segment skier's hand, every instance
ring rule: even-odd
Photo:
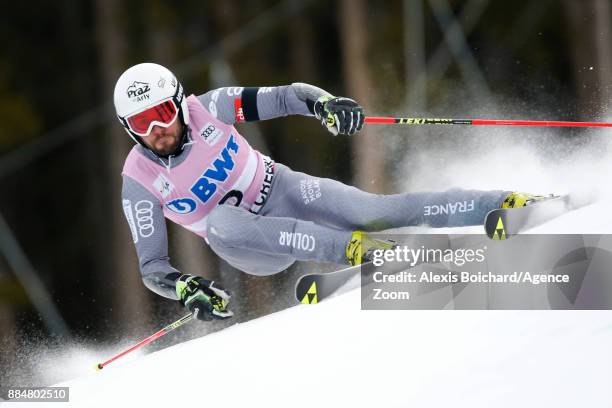
[[[314,107],[315,117],[334,135],[340,134],[351,135],[362,129],[365,117],[363,109],[358,103],[351,99],[343,97],[322,96],[315,102]]]
[[[180,303],[191,311],[199,320],[225,319],[233,316],[233,312],[227,309],[228,304],[231,296],[230,292],[225,289],[218,284],[198,276],[184,274],[179,277],[176,282],[176,292]]]

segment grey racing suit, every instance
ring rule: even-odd
[[[331,179],[316,177],[295,171],[276,162],[267,200],[257,214],[228,204],[217,206],[209,215],[207,227],[207,241],[215,253],[235,267],[250,274],[267,275],[279,272],[287,268],[296,260],[313,260],[346,264],[345,248],[354,230],[375,231],[406,226],[425,225],[436,227],[449,227],[481,224],[487,212],[498,207],[509,192],[497,191],[451,190],[444,192],[422,192],[385,195],[371,194]],[[154,203],[151,216],[151,230],[134,237],[143,281],[148,288],[165,297],[175,299],[174,282],[180,273],[170,263],[164,214],[159,199],[132,178],[124,175],[122,198],[133,203],[148,201]],[[263,120],[294,114],[312,116],[312,106],[317,97],[328,94],[321,89],[305,84],[292,85],[267,88],[265,92],[257,92],[258,120]],[[242,88],[233,88],[232,96],[223,88],[205,93],[197,98],[224,123],[234,124],[236,118],[233,99],[241,96]],[[186,146],[183,152],[164,165],[178,166],[190,152],[190,146]],[[163,160],[138,145],[146,156],[155,161]],[[441,211],[451,205],[455,211]]]

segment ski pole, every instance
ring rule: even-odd
[[[451,119],[429,118],[412,118],[390,117],[365,117],[365,123],[370,124],[390,124],[413,125],[467,125],[476,126],[480,125],[501,126],[528,126],[551,127],[612,127],[612,123],[608,122],[585,122],[563,121],[545,121],[523,120],[501,120],[479,119]]]
[[[167,334],[171,331],[179,327],[193,319],[196,314],[198,313],[198,309],[195,309],[193,314],[191,313],[185,316],[163,328],[140,342],[120,353],[111,358],[105,362],[96,364],[96,369],[101,370],[107,365],[125,355]]]

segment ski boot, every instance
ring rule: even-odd
[[[350,265],[355,266],[370,261],[373,251],[377,249],[387,250],[388,249],[392,249],[396,246],[395,241],[373,238],[365,232],[361,231],[354,231],[349,242],[346,247],[346,254],[347,260]]]
[[[552,194],[546,195],[536,195],[528,193],[520,192],[512,192],[505,198],[500,207],[501,208],[518,208],[531,205],[547,200],[559,197],[560,196]]]

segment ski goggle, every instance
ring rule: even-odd
[[[158,125],[166,128],[173,124],[178,115],[178,110],[173,100],[172,99],[168,99],[152,107],[148,108],[143,111],[133,114],[125,118],[125,122],[129,130],[138,136],[145,137],[149,135],[154,126]]]

